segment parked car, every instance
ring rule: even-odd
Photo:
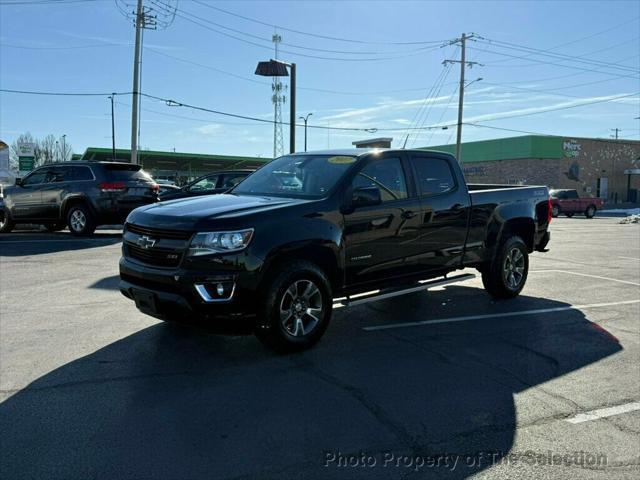
[[[111,162],[75,162],[69,162],[45,165],[33,171],[23,179],[16,179],[14,186],[4,188],[3,197],[0,201],[0,232],[9,232],[19,223],[42,224],[50,231],[62,230],[67,226],[73,235],[88,235],[94,232],[96,227],[103,224],[123,223],[128,214],[134,209],[157,201],[158,186],[147,173],[142,170],[140,165]]]
[[[550,192],[552,207],[552,216],[557,218],[560,214],[564,214],[568,217],[571,217],[575,214],[583,214],[588,218],[593,218],[597,210],[601,209],[604,203],[600,198],[580,198],[577,191],[573,189],[552,189]]]
[[[529,253],[544,250],[549,241],[550,203],[547,187],[479,185],[467,185],[456,159],[447,153],[418,150],[350,150],[286,155],[270,162],[226,194],[158,204],[137,209],[128,217],[123,234],[123,255],[120,261],[120,289],[142,312],[169,321],[205,320],[210,324],[229,316],[236,322],[248,319],[257,336],[269,346],[288,351],[306,348],[318,341],[330,322],[333,299],[378,289],[398,293],[415,291],[418,280],[438,278],[466,266],[479,269],[485,289],[495,298],[517,297],[527,281]]]
[[[174,191],[161,192],[160,196],[160,200],[171,200],[196,196],[224,193],[237,185],[246,177],[254,171],[252,170],[233,170],[231,171],[220,171],[202,176],[178,190]]]

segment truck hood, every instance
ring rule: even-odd
[[[208,229],[217,225],[219,220],[221,226],[225,223],[235,226],[247,217],[310,202],[310,200],[274,197],[225,194],[219,194],[183,199],[165,201],[138,208],[129,215],[127,222],[147,227],[182,230],[195,230],[205,225]]]

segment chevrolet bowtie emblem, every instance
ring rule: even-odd
[[[145,235],[143,235],[137,239],[137,245],[144,249],[148,249],[153,247],[156,244],[157,240],[151,238]]]

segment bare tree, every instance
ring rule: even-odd
[[[31,143],[35,145],[34,153],[35,161],[35,168],[41,165],[58,161],[70,161],[73,154],[73,150],[70,143],[66,139],[66,137],[60,137],[57,141],[54,135],[50,134],[42,139],[35,138],[29,131],[23,134],[20,134],[10,146],[10,168],[14,171],[18,171],[18,145],[24,143]]]

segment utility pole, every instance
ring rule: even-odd
[[[62,142],[62,161],[66,161],[66,156],[67,158],[66,151],[66,134],[63,134],[61,138]]]
[[[304,132],[305,136],[304,145],[304,151],[307,152],[307,126],[308,120],[311,115],[313,115],[313,113],[308,113],[306,116],[302,117],[303,116],[299,117],[299,118],[304,121]]]
[[[143,0],[138,0],[134,21],[135,29],[135,39],[133,84],[131,134],[131,149],[130,156],[132,164],[137,164],[137,149],[138,127],[139,81],[140,56],[141,46],[141,31],[143,23]]]
[[[141,61],[142,39],[142,29],[149,28],[156,29],[156,16],[147,14],[143,6],[143,0],[137,0],[137,6],[134,18],[135,32],[134,68],[133,77],[132,115],[131,130],[131,164],[138,164],[138,157],[137,159],[139,128],[138,129],[139,116],[140,94],[140,73]]]
[[[614,137],[617,141],[618,137],[619,139],[618,135],[621,130],[622,129],[616,128],[610,130],[614,132],[613,139]]]
[[[112,161],[116,162],[116,158],[115,135],[115,127],[114,104],[114,98],[116,94],[112,92],[112,95],[108,97],[111,101],[111,113],[112,145]]]
[[[459,63],[461,68],[460,73],[459,96],[456,147],[456,158],[459,163],[462,163],[461,154],[462,127],[463,121],[464,92],[465,84],[465,70],[467,66],[471,69],[473,65],[482,65],[477,62],[466,62],[466,41],[470,39],[474,38],[475,34],[467,35],[464,32],[461,37],[450,42],[448,45],[459,44],[461,48],[461,56],[460,60],[447,60],[443,61],[443,64],[454,63]]]

